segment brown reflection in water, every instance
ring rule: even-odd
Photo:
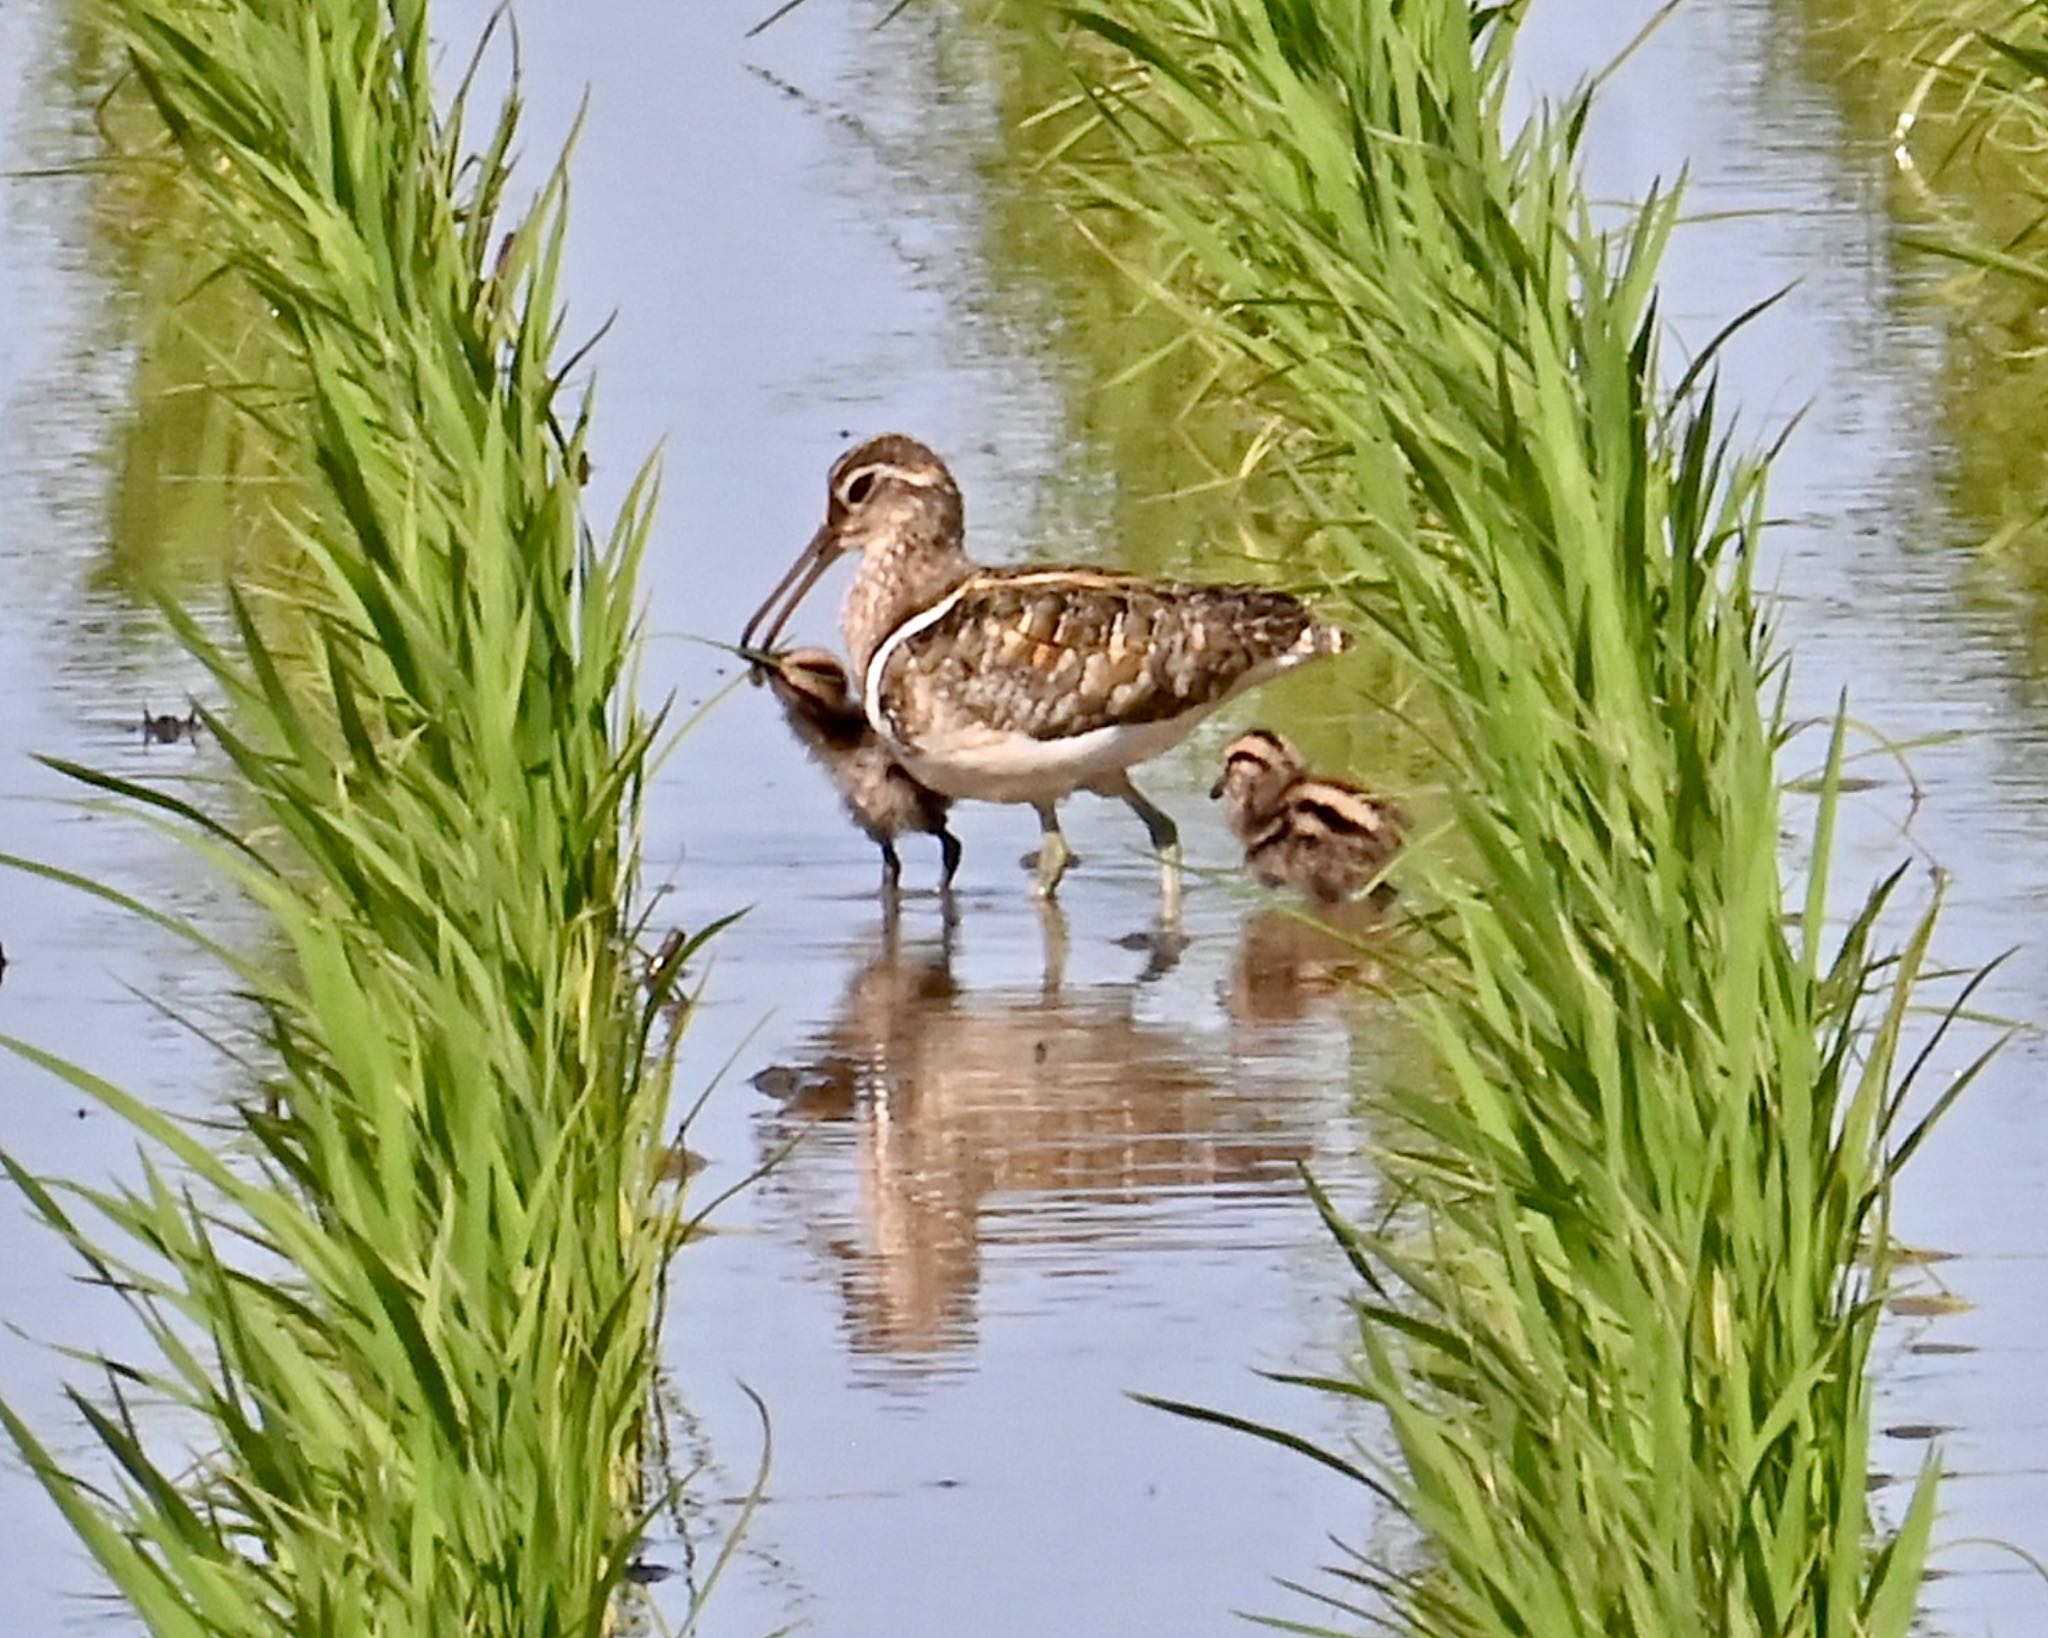
[[[1142,978],[1072,990],[1063,984],[1065,927],[1056,910],[1046,912],[1046,974],[1038,988],[965,991],[953,978],[954,930],[910,944],[889,921],[851,977],[834,1017],[810,1039],[799,1061],[763,1070],[754,1083],[781,1103],[762,1133],[771,1150],[791,1145],[764,1185],[796,1206],[837,1268],[855,1351],[917,1356],[954,1350],[971,1342],[983,1243],[997,1221],[1005,1244],[1091,1246],[1135,1231],[1126,1208],[1170,1191],[1264,1184],[1292,1188],[1295,1163],[1308,1157],[1329,1088],[1236,1060],[1220,1035],[1136,1015],[1144,984],[1172,967],[1178,948],[1154,947]],[[850,1161],[858,1179],[858,1205],[849,1206],[840,1169]]]
[[[1240,1025],[1258,1026],[1299,1023],[1317,1006],[1341,997],[1355,997],[1384,985],[1387,970],[1371,948],[1383,936],[1393,900],[1391,894],[1376,894],[1361,900],[1299,912],[1281,907],[1265,910],[1248,919],[1234,961],[1228,998],[1230,1017]]]

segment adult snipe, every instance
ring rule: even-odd
[[[845,606],[843,625],[869,724],[917,781],[949,797],[1031,804],[1044,831],[1035,888],[1050,898],[1072,856],[1057,820],[1057,801],[1081,789],[1123,800],[1143,821],[1161,862],[1162,915],[1177,916],[1180,892],[1179,845],[1175,823],[1132,785],[1128,769],[1169,749],[1230,697],[1291,667],[1345,646],[1343,633],[1319,623],[1294,596],[1254,586],[1174,583],[1075,567],[985,568],[966,555],[962,494],[944,462],[923,443],[889,434],[866,441],[840,457],[829,470],[827,516],[808,546],[750,620],[741,644],[770,644],[828,564],[845,551],[863,556]]]
[[[834,784],[850,817],[883,853],[883,892],[894,895],[902,872],[894,840],[904,834],[920,832],[936,836],[942,852],[941,892],[949,890],[960,861],[961,845],[946,824],[949,800],[918,783],[899,763],[869,725],[840,662],[823,648],[796,648],[757,664],[757,673],[767,681],[795,735]]]

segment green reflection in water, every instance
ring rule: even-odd
[[[130,414],[115,434],[106,554],[97,580],[145,599],[167,594],[186,600],[209,595],[227,579],[261,580],[263,567],[279,568],[287,554],[282,517],[307,505],[300,447],[276,422],[266,426],[249,407],[282,408],[292,389],[279,347],[246,292],[219,280],[195,289],[183,276],[191,265],[183,247],[150,251],[142,283],[143,327]]]
[[[1897,300],[1910,311],[1937,314],[1949,339],[1937,384],[1940,429],[1950,447],[1940,478],[1945,501],[1982,554],[1971,590],[1978,601],[2023,604],[2021,636],[2027,669],[2036,679],[2048,674],[2048,281],[1924,255],[1927,242],[1980,246],[2048,271],[2048,88],[1986,45],[1976,29],[1993,30],[2029,50],[2048,50],[2048,8],[1966,2],[1935,7],[1926,0],[1800,0],[1804,22],[1799,47],[1801,69],[1836,98],[1848,128],[1854,164],[1865,166],[1871,155],[1893,154],[1886,201],[1908,246]]]
[[[135,82],[121,80],[99,109],[111,150],[125,158],[98,171],[91,218],[95,245],[113,274],[111,295],[136,352],[129,401],[109,440],[110,480],[103,551],[89,578],[94,590],[118,593],[149,609],[160,596],[206,607],[230,579],[250,587],[287,585],[295,562],[289,519],[303,527],[313,508],[308,451],[298,420],[304,385],[271,316],[241,280],[221,274],[218,248],[205,242],[200,210]]]

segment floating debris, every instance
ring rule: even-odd
[[[643,979],[651,999],[673,1028],[679,1028],[688,1016],[693,998],[683,987],[687,957],[694,943],[682,928],[673,928],[665,936],[652,956],[647,958]]]
[[[1193,940],[1175,926],[1159,925],[1121,936],[1111,942],[1118,948],[1143,953],[1149,958],[1143,971],[1138,975],[1137,982],[1144,983],[1161,978],[1173,970]]]
[[[686,946],[687,936],[682,928],[673,928],[665,936],[647,966],[647,982],[650,988],[661,988],[672,977]]]
[[[196,705],[192,706],[187,715],[182,717],[172,714],[152,714],[146,704],[142,707],[141,718],[142,737],[145,744],[173,744],[185,741],[196,745],[201,724]]]
[[[1971,1312],[1975,1305],[1966,1299],[1947,1292],[1909,1293],[1891,1298],[1886,1305],[1891,1313],[1905,1317],[1939,1317]]]
[[[709,1164],[708,1158],[677,1140],[662,1151],[657,1175],[662,1182],[685,1183],[703,1171]]]
[[[857,1064],[843,1055],[828,1053],[812,1064],[803,1066],[773,1064],[753,1074],[749,1082],[756,1090],[783,1105],[786,1114],[811,1119],[839,1119],[850,1115],[858,1103],[860,1078]]]
[[[1895,1268],[1922,1267],[1955,1259],[1959,1253],[1929,1246],[1915,1246],[1892,1237],[1886,1244],[1887,1259]],[[1875,1244],[1868,1236],[1857,1244],[1856,1254],[1858,1261],[1869,1262],[1874,1256]]]

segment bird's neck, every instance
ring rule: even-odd
[[[947,595],[973,572],[975,566],[957,540],[905,532],[867,546],[846,602],[842,626],[856,676],[864,676],[873,655],[891,633],[909,619]]]

